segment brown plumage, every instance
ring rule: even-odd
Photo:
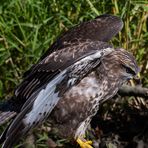
[[[21,83],[15,91],[15,96],[11,102],[11,106],[19,106],[16,111],[20,112],[1,137],[1,141],[4,141],[3,148],[10,148],[19,138],[19,137],[25,134],[32,128],[41,123],[48,117],[52,124],[52,126],[58,129],[59,136],[73,139],[82,138],[88,125],[98,109],[100,101],[104,101],[114,96],[122,84],[123,83],[136,75],[138,71],[138,67],[134,58],[132,55],[123,49],[115,49],[107,43],[111,38],[113,36],[119,32],[122,27],[122,22],[118,17],[110,15],[102,15],[88,22],[85,22],[75,27],[68,31],[59,38],[43,56],[38,63],[31,68],[25,75],[24,81]]]

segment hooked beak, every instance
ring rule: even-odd
[[[134,78],[133,76],[133,80],[138,84],[141,84],[140,73],[138,71],[138,73]]]

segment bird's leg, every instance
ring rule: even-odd
[[[77,138],[77,142],[80,146],[82,148],[94,148],[90,145],[92,145],[92,141],[88,140],[88,141],[83,138]]]
[[[75,136],[76,141],[80,146],[82,148],[94,148],[90,145],[92,145],[92,141],[87,141],[85,138],[84,140],[86,128],[88,127],[91,119],[89,115],[79,126],[76,131]]]

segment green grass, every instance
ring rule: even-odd
[[[65,30],[83,21],[89,20],[96,17],[98,15],[105,13],[113,14],[119,16],[123,19],[124,23],[124,27],[122,31],[117,37],[113,39],[113,42],[116,47],[120,46],[130,51],[135,55],[138,62],[141,68],[141,74],[142,82],[144,86],[148,86],[148,71],[146,67],[148,59],[148,30],[147,26],[148,24],[147,20],[148,12],[148,0],[128,0],[124,1],[112,0],[83,0],[79,1],[67,0],[69,1],[61,0],[5,0],[1,0],[0,3],[0,96],[1,100],[7,98],[12,95],[14,88],[19,84],[22,79],[23,74],[30,66],[36,62],[39,58],[50,46],[54,42],[58,35]]]

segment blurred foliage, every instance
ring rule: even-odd
[[[30,66],[36,62],[39,58],[50,46],[55,40],[63,31],[81,22],[94,18],[98,15],[105,13],[117,15],[123,19],[124,25],[122,32],[113,39],[114,46],[119,46],[124,48],[130,51],[135,55],[138,62],[141,68],[141,77],[143,86],[148,86],[148,23],[147,19],[148,15],[148,0],[125,0],[121,1],[115,0],[74,0],[76,1],[70,0],[66,1],[62,0],[1,0],[0,3],[0,98],[4,99],[12,95],[14,88],[19,84],[22,79],[23,74]]]

